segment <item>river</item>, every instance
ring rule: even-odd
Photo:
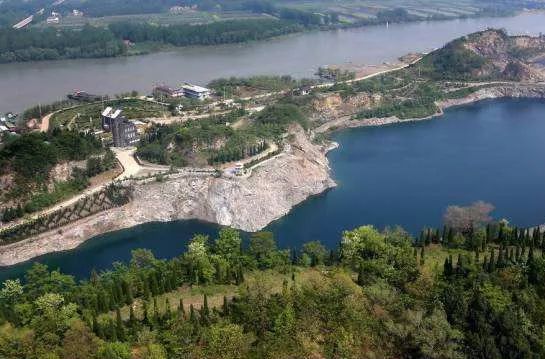
[[[304,202],[283,218],[271,224],[267,229],[273,231],[280,245],[286,248],[299,246],[306,241],[319,240],[330,247],[336,246],[344,230],[368,223],[380,227],[399,224],[414,234],[428,225],[439,226],[446,207],[451,204],[466,205],[482,199],[497,206],[493,214],[496,218],[505,218],[522,227],[545,223],[545,167],[541,162],[545,155],[545,102],[536,100],[494,100],[447,110],[444,116],[433,120],[379,127],[345,130],[334,134],[332,138],[340,143],[340,147],[328,155],[338,187]],[[150,223],[96,237],[72,251],[44,256],[38,260],[81,278],[87,276],[93,267],[98,270],[110,268],[113,261],[127,261],[130,257],[130,249],[149,248],[159,257],[168,258],[181,253],[194,233],[202,233],[215,237],[219,226],[195,221],[178,221],[167,223]],[[0,280],[21,274],[30,264],[27,263],[0,270]]]
[[[358,64],[377,64],[394,61],[399,57],[410,52],[425,52],[441,46],[448,41],[465,34],[489,27],[501,27],[514,34],[537,34],[545,29],[545,12],[532,12],[505,18],[483,18],[398,24],[366,27],[348,30],[312,32],[297,34],[260,42],[220,46],[183,48],[175,51],[163,52],[142,56],[115,58],[53,61],[6,64],[0,65],[0,114],[9,111],[19,112],[28,107],[41,103],[47,103],[64,98],[66,94],[75,90],[83,90],[100,94],[111,94],[129,91],[134,89],[147,94],[156,83],[176,84],[185,81],[204,84],[215,78],[261,74],[288,74],[298,77],[309,77],[320,66],[328,64],[341,64],[351,62]]]

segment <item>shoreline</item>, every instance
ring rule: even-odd
[[[124,206],[104,211],[68,225],[15,243],[0,247],[0,268],[5,268],[28,261],[45,254],[72,250],[96,236],[150,222],[166,222],[175,220],[194,219],[224,225],[251,232],[260,230],[275,220],[287,215],[293,207],[308,199],[336,186],[325,154],[339,147],[338,143],[331,141],[323,146],[312,144],[309,139],[315,134],[327,134],[338,130],[360,127],[377,127],[400,123],[430,120],[441,117],[446,109],[470,104],[489,99],[518,98],[545,99],[545,84],[512,84],[483,88],[464,98],[437,102],[439,112],[423,118],[401,119],[394,117],[354,120],[349,115],[321,124],[309,137],[301,128],[291,129],[296,138],[294,143],[286,147],[283,152],[256,167],[251,176],[239,179],[225,178],[198,178],[194,176],[182,176],[160,183],[151,183],[136,186],[135,200]]]
[[[346,115],[334,120],[325,122],[313,131],[317,134],[329,134],[344,129],[364,127],[378,127],[396,124],[416,122],[432,120],[444,115],[444,111],[451,108],[473,104],[481,101],[499,99],[545,99],[545,83],[515,83],[483,88],[463,98],[443,100],[436,103],[439,111],[426,117],[417,118],[401,119],[395,116],[378,118],[360,119],[362,120],[352,119],[352,115]]]

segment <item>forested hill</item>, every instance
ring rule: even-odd
[[[0,358],[35,358],[212,358],[216,359],[259,358],[539,358],[545,357],[545,281],[544,236],[540,231],[519,229],[502,222],[473,221],[458,207],[449,225],[441,230],[427,229],[415,240],[398,227],[379,232],[370,225],[344,232],[339,250],[329,251],[317,242],[307,243],[294,252],[277,248],[272,233],[260,232],[252,235],[246,247],[236,230],[223,229],[215,239],[197,234],[187,246],[185,253],[171,260],[158,260],[148,250],[134,250],[129,264],[115,263],[114,269],[98,274],[93,272],[89,280],[76,283],[73,277],[34,263],[22,280],[6,280],[0,290]]]

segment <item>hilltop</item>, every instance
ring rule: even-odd
[[[424,75],[436,80],[500,80],[523,81],[541,81],[545,79],[545,37],[515,36],[509,36],[504,30],[490,29],[485,31],[475,33],[458,39],[451,42],[444,47],[426,56],[416,67]]]

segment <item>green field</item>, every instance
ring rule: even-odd
[[[321,12],[325,12],[329,11],[338,13],[341,19],[348,22],[355,22],[364,19],[375,18],[380,11],[404,8],[412,15],[424,18],[452,18],[474,16],[491,12],[491,9],[507,12],[517,9],[521,10],[523,8],[515,2],[503,2],[502,5],[492,1],[460,0],[451,1],[443,0],[352,0],[337,2],[322,0],[305,0],[301,1],[288,1],[282,2],[282,5],[308,11]]]
[[[443,0],[352,0],[343,1],[313,0],[289,1],[285,0],[275,2],[276,6],[323,14],[328,13],[336,13],[339,17],[340,21],[347,24],[356,23],[364,20],[375,19],[380,12],[403,8],[412,16],[424,19],[442,19],[489,15],[505,15],[524,8],[520,2],[507,0],[500,2],[489,0],[457,0],[453,1]],[[189,9],[174,13],[166,12],[147,14],[136,14],[94,17],[77,17],[70,14],[62,17],[60,24],[46,24],[45,20],[35,25],[39,27],[80,28],[87,23],[95,26],[105,26],[115,22],[124,21],[145,22],[158,25],[198,24],[237,19],[269,18],[270,15],[257,13],[247,10],[241,5],[238,10],[230,8],[234,6],[222,6],[222,1],[217,1],[218,4],[214,10]],[[544,6],[537,1],[529,5]]]
[[[86,24],[99,27],[105,27],[111,23],[128,21],[135,22],[144,22],[156,25],[178,25],[183,24],[192,25],[209,23],[217,21],[224,21],[237,19],[240,20],[245,19],[268,18],[268,16],[260,14],[255,14],[243,11],[226,11],[218,12],[196,11],[193,10],[180,13],[162,13],[112,16],[98,17],[77,17],[70,15],[62,17],[59,24],[47,24],[43,21],[35,26],[44,27],[71,28],[77,29],[82,27]]]

